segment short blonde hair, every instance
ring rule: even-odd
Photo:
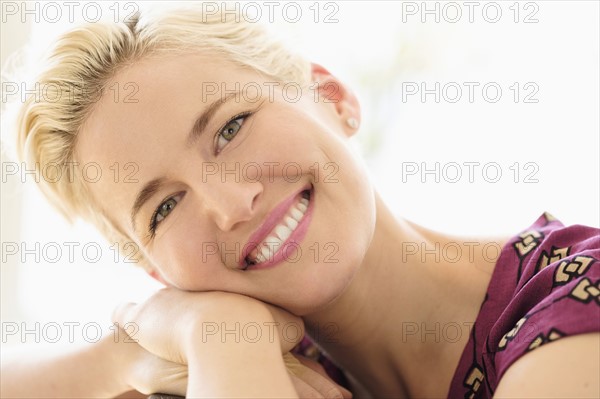
[[[36,75],[36,82],[47,89],[45,97],[51,99],[29,97],[20,107],[16,116],[17,150],[19,158],[46,175],[39,184],[42,191],[52,204],[71,222],[79,217],[94,224],[110,242],[119,242],[122,248],[131,240],[95,204],[73,160],[78,133],[96,101],[88,93],[99,93],[109,81],[122,67],[148,56],[190,53],[208,50],[244,67],[249,68],[281,82],[296,82],[304,86],[310,79],[310,64],[303,58],[291,52],[260,25],[229,14],[225,19],[218,13],[204,16],[199,5],[134,15],[128,23],[93,23],[80,26],[60,36],[42,64],[44,69]],[[138,250],[136,260],[146,268],[150,268],[149,263]],[[48,165],[62,165],[62,169],[45,167]]]

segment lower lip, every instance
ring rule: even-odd
[[[300,243],[305,237],[312,218],[314,197],[314,190],[311,190],[308,207],[303,217],[296,228],[287,239],[279,248],[275,254],[268,260],[262,263],[248,266],[245,270],[246,271],[265,269],[274,267],[290,259],[296,259],[296,254],[297,250],[300,250]]]

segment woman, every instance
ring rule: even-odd
[[[324,68],[295,57],[252,24],[176,11],[121,24],[93,25],[70,32],[57,43],[39,80],[71,89],[59,102],[31,102],[24,104],[19,125],[19,143],[26,158],[42,166],[52,162],[62,166],[60,179],[45,178],[41,187],[66,215],[76,214],[93,221],[112,240],[140,245],[140,259],[149,273],[169,287],[142,304],[124,306],[114,313],[115,322],[138,326],[129,332],[139,345],[105,341],[87,352],[52,360],[37,367],[37,386],[21,384],[30,364],[3,368],[14,377],[2,395],[25,396],[54,389],[54,396],[114,396],[133,388],[146,392],[186,393],[190,397],[244,397],[348,396],[342,388],[312,372],[314,363],[292,361],[289,353],[302,336],[302,326],[354,382],[375,397],[455,397],[598,396],[600,276],[598,230],[581,226],[565,227],[546,214],[516,237],[479,238],[447,236],[395,218],[369,183],[365,169],[348,148],[348,139],[360,129],[360,106],[351,91]],[[120,179],[107,174],[93,182],[85,176],[85,166],[92,163],[105,172],[113,165],[133,165],[135,175]],[[133,96],[117,102],[104,87],[134,88]],[[71,381],[68,372],[84,370],[85,390]],[[57,389],[48,381],[64,381]],[[502,249],[491,257],[488,248]]]

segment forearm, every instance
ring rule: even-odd
[[[204,323],[193,324],[182,339],[186,360],[189,368],[187,397],[201,398],[205,397],[268,398],[298,398],[297,394],[282,357],[281,339],[276,329],[272,313],[261,303],[250,302],[241,307],[232,307],[227,316],[222,318],[221,329],[237,327],[227,334],[206,334]],[[232,331],[239,330],[248,325],[252,325],[258,328],[257,334],[250,339],[243,334],[236,334]],[[214,319],[206,314],[206,320]],[[245,310],[238,313],[239,308]]]
[[[249,343],[239,343],[230,345],[223,345],[218,353],[210,354],[203,349],[203,353],[192,353],[188,358],[189,366],[188,387],[187,396],[196,398],[211,397],[262,398],[298,398],[295,389],[286,369],[278,346],[271,345],[266,347]]]
[[[103,337],[98,343],[69,348],[60,347],[55,349],[50,347],[47,351],[41,351],[35,347],[23,350],[17,349],[10,351],[3,350],[1,368],[0,396],[4,398],[103,398],[115,397],[129,390],[125,383],[118,376],[118,372],[115,368],[114,347],[115,343],[112,336]]]

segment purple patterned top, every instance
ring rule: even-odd
[[[566,336],[600,331],[600,229],[578,225],[566,227],[546,212],[531,227],[509,241],[502,250],[495,267],[486,295],[466,346],[454,375],[448,395],[449,398],[491,398],[503,374],[516,360],[539,347]]]

